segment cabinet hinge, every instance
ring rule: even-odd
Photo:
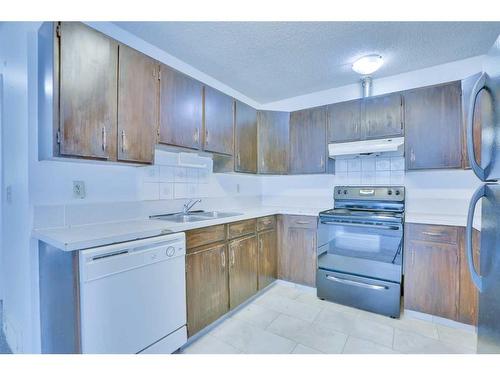
[[[60,134],[60,130],[58,130],[56,134],[56,140],[57,144],[60,144],[61,142],[60,143],[61,139]]]
[[[61,23],[57,24],[56,29],[56,35],[59,39],[61,36],[61,24],[59,24]]]

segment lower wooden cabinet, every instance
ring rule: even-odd
[[[277,277],[277,234],[275,228],[258,234],[258,289],[260,290],[271,284]]]
[[[238,306],[256,293],[258,289],[258,277],[257,279],[258,268],[257,239],[256,235],[243,238],[229,242],[229,292],[230,310]]]
[[[187,315],[188,335],[191,336],[223,315],[229,310],[228,276],[227,247],[225,243],[218,243],[220,244],[210,245],[186,256],[186,278],[187,300]]]
[[[316,244],[317,218],[309,216],[287,215],[279,215],[279,232],[278,259],[278,278],[310,286],[315,286],[316,280],[316,257],[317,259]]]
[[[465,228],[461,227],[420,224],[406,224],[405,254],[404,297],[404,308],[450,319],[469,324],[475,324],[477,313],[477,294],[468,274],[467,263],[465,251]],[[479,250],[479,236],[476,230],[474,243],[477,253]]]
[[[274,216],[268,216],[263,218],[240,221],[222,225],[217,225],[190,230],[186,234],[187,253],[186,258],[186,281],[188,337],[193,335],[254,295],[260,289],[268,285],[276,279],[276,220]]]

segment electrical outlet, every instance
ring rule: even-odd
[[[84,199],[86,196],[85,185],[84,181],[73,181],[73,197],[76,199]]]

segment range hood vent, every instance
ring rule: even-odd
[[[375,154],[389,152],[402,152],[404,145],[404,137],[398,137],[396,138],[391,138],[361,141],[340,143],[332,143],[328,145],[329,158],[334,158],[338,156],[355,155]]]

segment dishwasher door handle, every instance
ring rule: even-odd
[[[329,275],[325,276],[328,280],[347,285],[355,286],[374,290],[385,290],[389,288],[387,286],[370,284],[342,278],[337,277]]]

